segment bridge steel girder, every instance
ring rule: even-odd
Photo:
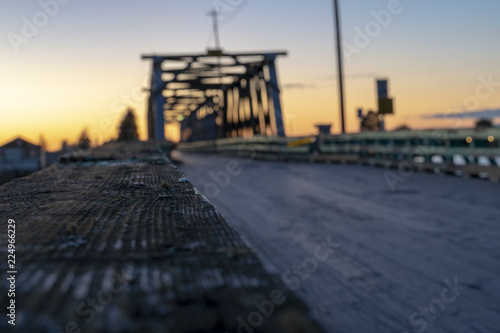
[[[177,115],[181,121],[181,141],[190,141],[209,140],[226,137],[247,137],[257,135],[270,135],[285,136],[279,84],[276,65],[276,57],[286,55],[286,52],[272,52],[268,53],[248,53],[224,54],[219,57],[204,55],[146,55],[141,58],[152,60],[153,66],[148,102],[148,135],[150,139],[165,140],[165,122],[171,123]],[[184,63],[182,69],[165,69],[163,65],[173,61],[180,61]],[[228,73],[232,68],[240,70],[244,65],[245,73]],[[164,79],[164,74],[171,74],[168,80]],[[245,60],[246,57],[259,59]],[[216,60],[215,64],[209,61]],[[180,78],[185,74],[185,79]],[[218,79],[219,83],[213,83]]]
[[[150,90],[150,95],[148,99],[148,137],[149,139],[153,139],[161,141],[165,140],[165,131],[164,126],[165,122],[164,115],[164,106],[166,99],[163,95],[163,82],[161,76],[161,66],[162,62],[155,59],[153,61],[153,69],[151,77]]]
[[[275,57],[269,59],[267,64],[269,71],[269,82],[270,94],[272,97],[274,112],[275,125],[277,130],[277,135],[284,137],[285,135],[285,131],[283,121],[282,109],[281,105],[280,90],[278,80],[277,71],[275,63]]]

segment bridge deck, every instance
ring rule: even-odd
[[[500,207],[499,203],[500,187],[498,183],[440,175],[407,172],[404,179],[396,184],[393,192],[386,181],[385,172],[397,174],[398,170],[350,165],[263,162],[239,158],[184,153],[172,156],[182,162],[179,167],[199,189],[205,193],[228,221],[256,248],[262,261],[273,268],[310,305],[327,331],[339,333],[420,332],[438,333],[461,332],[500,332]],[[328,260],[320,263],[315,271],[309,272],[298,269],[313,252],[317,245],[329,236],[340,245]],[[441,292],[446,287],[445,279],[453,283],[455,278],[466,289],[450,303],[445,303],[445,310],[440,312]],[[237,163],[240,173],[230,177],[223,177],[229,163]],[[431,304],[437,307],[437,315],[429,313],[429,321],[419,311],[428,308]],[[408,319],[414,312],[418,315],[411,324]]]
[[[272,316],[256,315],[250,318],[257,332],[323,332],[308,317],[307,307],[265,271],[257,257],[204,197],[198,194],[190,183],[178,181],[184,177],[170,162],[155,150],[152,144],[141,143],[109,147],[81,156],[68,157],[65,164],[60,164],[0,187],[0,220],[4,230],[0,238],[0,251],[7,259],[7,219],[16,220],[16,294],[17,314],[15,327],[7,325],[5,314],[0,322],[0,332],[135,332],[237,332],[242,317],[249,326],[249,315],[258,310],[253,301],[264,302],[271,299],[283,304],[273,305]],[[2,293],[8,289],[7,281],[2,278]],[[2,309],[6,308],[8,300],[2,295]]]

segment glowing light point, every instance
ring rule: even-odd
[[[490,143],[494,141],[495,140],[494,136],[490,135],[489,137],[488,135],[488,140]]]
[[[178,121],[181,122],[184,120],[184,116],[180,115],[178,117]]]
[[[470,144],[471,142],[472,144],[473,138],[469,136],[469,137],[466,138],[466,142]]]

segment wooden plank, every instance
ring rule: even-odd
[[[17,302],[15,331],[5,320],[0,321],[1,332],[147,332],[245,332],[245,325],[256,332],[324,332],[309,318],[308,308],[275,278],[267,273],[256,256],[214,208],[155,147],[152,143],[108,147],[76,156],[66,156],[64,164],[59,164],[15,182],[0,187],[0,223],[5,231],[1,233],[0,250],[6,259],[8,218],[16,221]],[[268,315],[255,304],[270,304]],[[3,296],[1,305],[5,309],[8,300]],[[278,303],[285,300],[282,304],[268,303],[274,299]]]

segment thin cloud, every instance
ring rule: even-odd
[[[283,85],[284,90],[285,89],[312,89],[318,87],[314,84],[296,83],[287,83]]]
[[[346,79],[353,79],[372,78],[377,78],[379,75],[376,73],[355,73],[353,74],[344,75]],[[338,79],[336,75],[331,75],[329,76],[325,76],[318,78],[325,81],[330,81]]]
[[[426,115],[421,116],[421,118],[428,119],[434,119],[453,118],[457,118],[480,119],[489,119],[491,120],[496,118],[500,118],[500,109],[488,109],[484,110],[472,111],[467,112],[451,113],[441,113]]]

